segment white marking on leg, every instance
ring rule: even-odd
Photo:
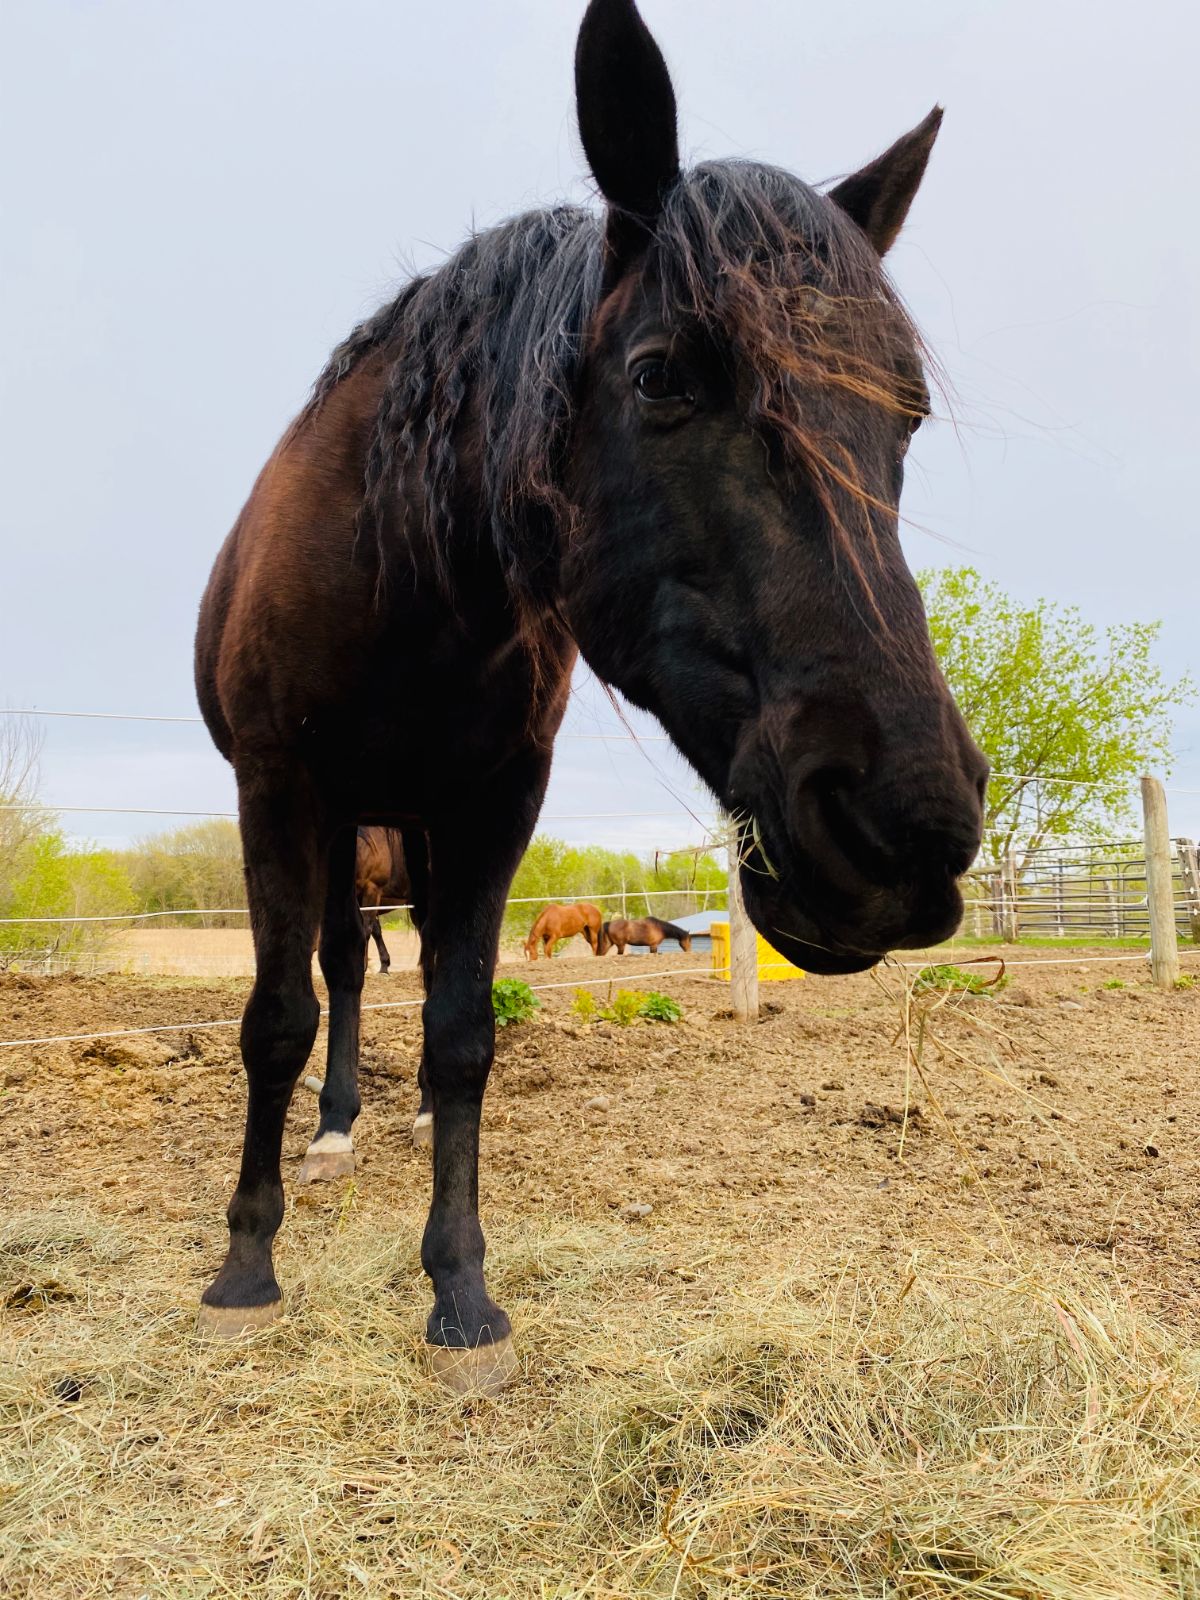
[[[433,1121],[433,1117],[432,1113],[426,1112],[416,1114],[413,1124],[413,1132],[415,1133],[419,1130],[432,1127]]]
[[[309,1145],[308,1150],[309,1154],[339,1153],[353,1150],[353,1143],[350,1135],[332,1131],[327,1132],[316,1139]]]

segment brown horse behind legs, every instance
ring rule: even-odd
[[[412,889],[406,865],[402,832],[398,829],[382,827],[360,827],[357,831],[355,874],[356,893],[369,940],[374,939],[378,952],[381,974],[390,971],[390,955],[383,938],[378,907],[412,906]]]

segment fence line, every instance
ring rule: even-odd
[[[169,1032],[189,1032],[241,1026],[241,1016],[235,1018],[166,1024],[66,1035],[0,1040],[0,1048],[89,1041],[101,1039],[141,1036]],[[531,985],[531,989],[538,992],[566,988],[588,988],[619,981],[610,972],[608,976]],[[693,970],[673,968],[639,974],[640,979],[652,978],[707,979],[709,975],[706,968]],[[362,1004],[362,1012],[417,1008],[425,1004],[423,998]],[[327,1007],[322,1007],[319,1014],[323,1017],[330,1015]]]
[[[60,812],[73,814],[179,816],[237,820],[238,812],[96,805],[92,806],[67,805],[48,802],[7,802],[0,805],[1,812]],[[701,818],[683,806],[665,811],[546,814],[539,816],[538,822],[565,822],[587,820],[659,819],[669,817],[685,816],[699,822]]]
[[[241,1026],[241,1016],[234,1018],[163,1024],[77,1034],[0,1040],[0,1049],[151,1035],[169,1032],[194,1032]],[[1006,970],[1023,966],[1043,966],[1107,964],[1135,961],[1146,963],[1149,958],[1143,954],[1128,956],[1098,956],[1086,961],[1077,956],[1072,958],[1033,958],[1006,961]],[[708,968],[683,969],[673,968],[637,973],[638,981],[650,978],[711,983],[719,982]],[[620,980],[610,975],[531,985],[531,989],[538,992],[568,988],[590,988]],[[417,1008],[425,1003],[423,998],[407,1000],[365,1003],[360,1009],[364,1012]],[[929,963],[912,961],[894,963],[904,969],[921,969]],[[1181,960],[1200,955],[1200,951],[1180,951]],[[328,1017],[328,1008],[322,1007],[321,1016]]]
[[[190,716],[63,710],[41,710],[34,708],[0,707],[0,715],[6,715],[54,718],[172,724],[203,725],[203,717]],[[667,734],[606,733],[590,734],[568,732],[559,734],[556,738],[580,741],[653,742],[672,742]]]
[[[0,918],[0,926],[15,925],[51,925],[125,922],[179,916],[216,916],[249,915],[249,908],[182,908],[174,910],[88,916],[36,917],[20,917]],[[685,886],[653,890],[636,888],[618,891],[596,892],[584,891],[573,897],[577,901],[595,901],[619,899],[644,899],[669,896],[722,896],[728,893],[727,888],[719,886],[701,888]],[[385,915],[414,909],[410,903],[362,907],[373,915]],[[503,902],[507,905],[555,903],[549,895],[512,897]]]

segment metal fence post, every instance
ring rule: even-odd
[[[1160,780],[1145,774],[1141,780],[1145,843],[1147,898],[1149,910],[1152,970],[1154,981],[1160,989],[1171,990],[1179,974],[1178,945],[1175,923],[1171,861],[1171,845],[1165,793]]]

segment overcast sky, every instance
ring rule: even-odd
[[[467,229],[547,201],[588,195],[570,96],[576,0],[287,0],[42,0],[3,8],[0,107],[7,215],[3,229],[3,620],[0,626],[0,704],[192,715],[191,649],[196,607],[212,560],[263,461],[335,342],[407,275],[456,247]],[[686,155],[762,157],[818,182],[867,160],[940,101],[948,110],[928,176],[889,264],[953,383],[957,426],[931,424],[917,436],[906,494],[906,545],[913,567],[970,561],[1020,597],[1076,602],[1096,622],[1162,618],[1161,664],[1174,675],[1197,666],[1196,440],[1199,436],[1196,11],[1177,0],[1142,7],[1060,0],[857,0],[849,6],[766,0],[643,0],[675,78]],[[49,721],[44,796],[52,803],[231,809],[234,785],[202,727]],[[546,815],[634,811],[667,815],[545,823],[561,836],[643,848],[696,842],[707,806],[666,744],[560,743]],[[1200,714],[1192,707],[1178,717],[1176,787],[1200,791]],[[616,726],[603,696],[582,678],[567,726],[577,736]],[[170,820],[72,816],[71,831],[114,842]],[[1200,835],[1200,794],[1172,794],[1172,831]]]

